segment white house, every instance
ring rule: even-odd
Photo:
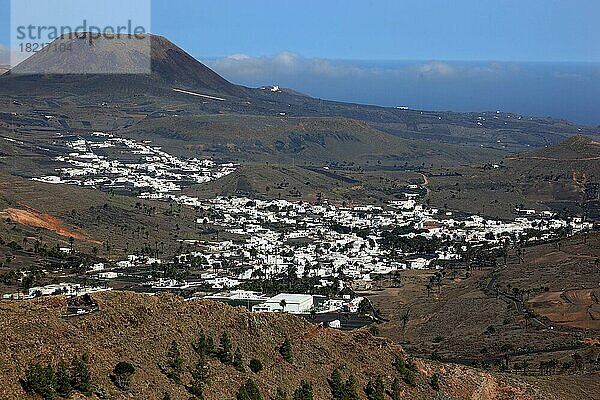
[[[301,313],[308,313],[313,307],[314,302],[312,295],[292,294],[287,294],[283,293],[275,296],[263,303],[253,306],[253,312],[278,312]]]

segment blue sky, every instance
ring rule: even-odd
[[[253,56],[268,56],[287,51],[310,57],[334,59],[371,60],[488,60],[511,61],[600,61],[600,22],[600,0],[309,0],[152,0],[153,32],[166,36],[199,58],[209,58],[241,53]],[[7,45],[9,41],[9,0],[0,0],[0,43]]]
[[[310,57],[369,60],[410,60],[421,59],[531,61],[600,61],[600,22],[600,2],[596,0],[385,0],[233,0],[207,1],[187,0],[175,3],[187,5],[174,7],[165,1],[154,1],[154,28],[156,32],[169,34],[197,54],[208,57],[242,53],[255,56],[270,55],[284,51],[290,51]],[[184,21],[182,28],[177,21]]]

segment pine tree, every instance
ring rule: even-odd
[[[345,395],[344,400],[359,400],[358,392],[357,388],[358,386],[357,382],[354,376],[350,376],[346,382],[345,387]]]
[[[201,331],[197,342],[192,346],[198,355],[202,355],[209,356],[214,354],[214,341],[212,335],[207,335],[202,331]]]
[[[210,334],[206,336],[206,350],[208,355],[215,355],[216,351],[215,347],[215,343],[214,338],[212,334]]]
[[[332,373],[331,377],[328,381],[332,394],[333,400],[344,400],[345,392],[345,385],[342,378],[340,371],[336,368]]]
[[[293,400],[313,400],[313,393],[312,386],[309,382],[305,381],[302,381],[300,387],[294,392],[293,396]]]
[[[54,370],[51,365],[44,367],[38,364],[36,364],[27,368],[25,375],[24,387],[28,393],[32,393],[40,395],[45,400],[53,400],[56,396],[56,378]]]
[[[236,398],[238,400],[263,400],[262,396],[256,384],[253,380],[249,379],[240,387],[237,393]]]
[[[358,385],[356,380],[352,375],[344,382],[341,375],[340,371],[336,368],[332,373],[331,377],[328,381],[332,394],[333,400],[358,400],[359,398],[357,390]]]
[[[440,378],[439,374],[436,373],[431,377],[430,381],[430,385],[435,391],[439,391],[440,389]]]
[[[170,379],[179,384],[181,383],[181,374],[183,371],[183,360],[180,352],[178,348],[178,343],[174,340],[173,340],[167,354],[167,366],[168,368],[167,375]]]
[[[204,400],[203,387],[204,386],[197,386],[199,387],[193,386],[191,386],[188,391],[194,396],[189,399],[190,400]]]
[[[89,358],[86,353],[80,357],[73,358],[71,365],[71,369],[70,373],[71,379],[71,384],[73,389],[87,396],[90,396],[92,391],[91,376],[88,364],[89,362]]]
[[[231,365],[233,361],[232,346],[231,340],[226,331],[221,335],[220,339],[219,358],[222,363],[227,365]]]
[[[390,395],[390,397],[394,400],[401,400],[403,391],[399,378],[395,378],[392,384]]]
[[[237,348],[233,357],[232,364],[239,372],[245,372],[245,368],[242,354],[241,352],[238,347],[238,350]]]
[[[73,391],[73,388],[71,384],[71,378],[69,373],[69,369],[67,363],[62,359],[57,366],[56,377],[56,391],[58,395],[64,398],[70,397]]]
[[[285,361],[289,363],[293,363],[293,346],[291,340],[287,337],[286,337],[282,345],[280,346],[279,351]]]
[[[200,399],[203,399],[203,389],[209,378],[208,367],[206,360],[204,356],[200,356],[200,358],[193,370],[191,372],[192,377],[192,381],[188,391],[193,395]]]
[[[272,399],[275,400],[288,400],[287,393],[284,389],[280,388],[278,388],[275,397]]]
[[[374,381],[369,381],[365,389],[365,391],[368,400],[385,400],[385,386],[383,381],[380,376]]]

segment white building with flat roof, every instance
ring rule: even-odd
[[[255,312],[275,312],[304,313],[308,313],[313,307],[314,303],[312,295],[294,294],[287,294],[283,293],[275,296],[263,303],[256,305],[251,309]]]

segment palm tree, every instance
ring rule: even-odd
[[[404,340],[406,332],[406,328],[410,318],[410,309],[409,309],[401,316],[402,326],[403,340]]]
[[[526,375],[527,375],[527,372],[530,365],[528,361],[523,361],[521,365],[523,370],[523,374]]]
[[[526,331],[529,325],[529,322],[532,317],[529,312],[526,311],[524,316],[525,320],[525,327]]]

